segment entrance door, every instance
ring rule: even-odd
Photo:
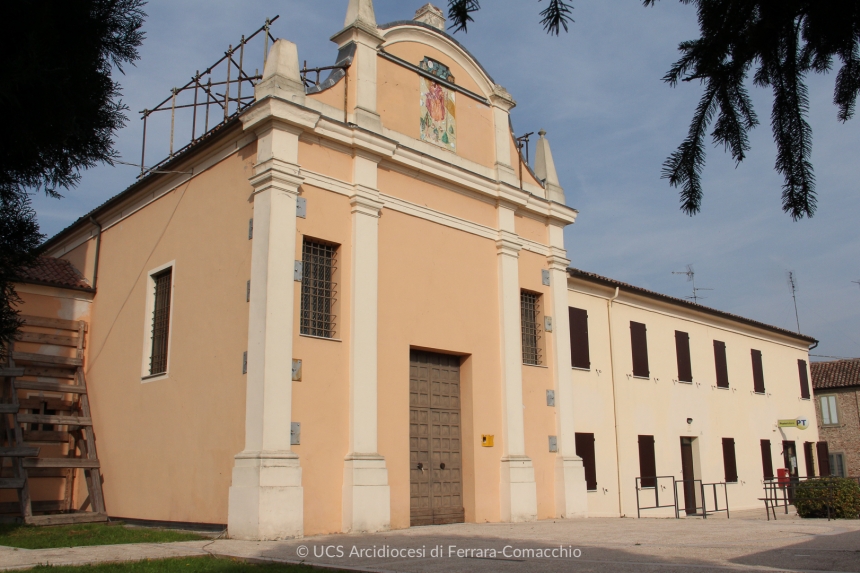
[[[693,455],[693,440],[696,438],[681,437],[682,476],[684,496],[685,510],[687,515],[693,515],[697,513],[695,478]]]
[[[795,441],[783,441],[783,447],[784,467],[788,470],[790,481],[787,490],[787,494],[789,503],[793,503],[794,499],[794,488],[797,484],[799,480],[797,479],[799,474],[796,447]]]
[[[422,351],[410,350],[410,445],[411,525],[422,525],[456,523],[464,523],[464,510],[462,498],[462,469],[461,454],[459,357]]]

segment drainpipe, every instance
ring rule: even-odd
[[[620,287],[616,287],[614,295],[607,301],[608,317],[609,337],[610,362],[613,399],[613,410],[616,448],[616,459],[619,512],[620,517],[624,517],[623,508],[620,456],[620,448],[618,422],[617,397],[615,367],[614,361],[612,327],[612,304],[618,297],[620,293]]]
[[[100,247],[102,230],[102,226],[92,217],[88,218],[98,229],[96,238],[95,257],[93,275],[92,284],[92,288],[95,290],[97,286],[100,252]]]

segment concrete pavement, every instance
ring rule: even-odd
[[[411,573],[461,571],[472,573],[505,571],[518,572],[579,572],[750,571],[860,572],[860,521],[803,520],[782,515],[778,521],[766,521],[762,511],[736,512],[730,520],[723,517],[700,519],[638,519],[596,518],[580,520],[552,520],[520,524],[465,524],[424,527],[370,535],[331,535],[276,542],[254,542],[231,540],[39,550],[0,550],[0,569],[17,568],[48,562],[56,564],[90,563],[211,554],[260,561],[297,562],[350,570]]]

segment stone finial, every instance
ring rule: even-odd
[[[545,136],[547,131],[540,129],[539,134],[540,138],[537,143],[534,172],[537,177],[544,182],[547,194],[547,199],[558,203],[565,204],[565,198],[563,189],[560,185],[549,143]]]
[[[344,28],[348,28],[357,25],[375,30],[377,26],[373,4],[372,0],[349,0],[344,26]]]
[[[255,98],[259,100],[267,96],[271,95],[299,103],[304,103],[305,97],[305,89],[301,78],[297,48],[296,44],[284,39],[279,39],[271,46],[266,62],[262,79],[255,89]]]
[[[445,30],[445,25],[446,19],[443,11],[439,8],[429,3],[428,3],[416,11],[414,19],[416,21],[424,23],[443,31]]]

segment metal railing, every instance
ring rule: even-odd
[[[726,512],[726,518],[730,518],[729,506],[726,482],[703,483],[702,480],[676,480],[674,476],[657,476],[655,477],[635,477],[636,487],[637,518],[641,518],[641,511],[668,508],[674,508],[676,519],[679,519],[682,510],[678,490],[678,484],[691,485],[694,499],[694,508],[687,507],[686,498],[683,510],[688,515],[697,515],[706,519],[708,515],[720,512]],[[669,480],[673,491],[672,504],[660,504],[660,491],[665,492],[667,488],[666,481]],[[643,506],[640,491],[654,491],[654,505]],[[713,500],[712,509],[708,509],[708,497],[705,493],[710,493]],[[720,508],[720,491],[721,489],[724,506]],[[690,510],[696,512],[691,514]]]
[[[665,491],[667,487],[664,483],[667,480],[675,481],[675,476],[657,476],[653,477],[636,477],[637,518],[641,518],[641,510],[648,510],[675,507],[677,517],[677,512],[678,500],[676,491],[673,499],[673,503],[668,505],[660,505],[660,491]],[[640,491],[643,490],[654,490],[655,502],[653,506],[641,506]],[[649,485],[643,486],[643,481],[646,483],[652,483],[655,485]],[[675,489],[673,485],[672,489]]]
[[[776,520],[776,509],[782,507],[787,516],[789,512],[789,506],[794,506],[798,487],[801,483],[816,480],[822,480],[827,478],[814,477],[802,477],[774,478],[768,479],[763,481],[765,497],[760,499],[764,501],[768,520],[773,514],[773,519]],[[828,521],[833,517],[833,503],[838,484],[836,483],[822,481],[820,485],[814,489],[815,495],[806,498],[812,501],[818,501],[823,503],[825,507]],[[842,479],[850,479],[856,481],[860,486],[860,477],[839,478]],[[804,492],[804,496],[808,496],[809,492]]]

